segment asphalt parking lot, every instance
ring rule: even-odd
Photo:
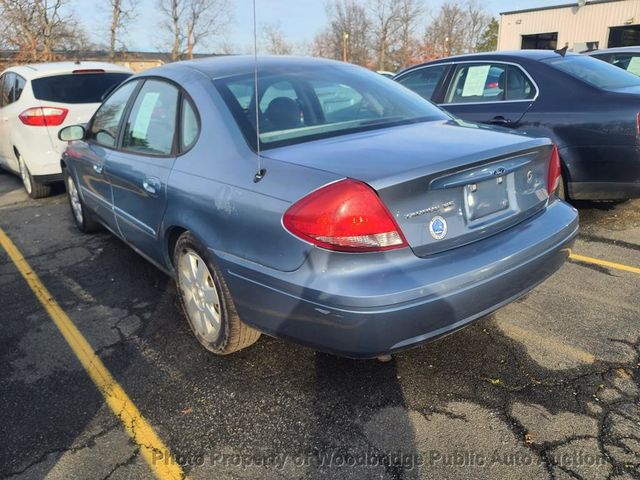
[[[573,252],[592,260],[570,260],[559,272],[525,298],[455,334],[395,356],[389,363],[340,359],[265,336],[254,346],[228,357],[216,357],[200,348],[179,310],[174,283],[109,233],[84,236],[75,229],[63,193],[36,202],[23,195],[18,179],[0,171],[0,226],[26,259],[44,285],[166,447],[167,451],[153,450],[158,463],[176,462],[181,472],[193,479],[290,479],[555,478],[640,478],[640,210],[640,200],[618,204],[579,204],[582,228]],[[0,479],[131,479],[154,478],[157,473],[141,454],[141,448],[124,429],[121,415],[115,415],[6,251],[0,248],[0,359]]]

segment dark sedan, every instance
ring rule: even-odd
[[[624,47],[596,50],[588,52],[585,52],[585,54],[604,61],[636,75],[640,77],[640,46],[636,46],[632,47]]]
[[[584,55],[572,54],[563,55],[552,51],[535,50],[531,51],[500,52],[452,57],[409,68],[396,76],[394,79],[462,119],[517,129],[533,136],[550,137],[559,146],[564,180],[559,193],[573,199],[618,200],[640,196],[640,78],[606,63]],[[497,88],[492,88],[497,70],[500,71]]]

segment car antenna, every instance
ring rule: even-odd
[[[258,65],[257,42],[257,32],[256,9],[256,0],[253,0],[253,17],[254,49],[254,77],[255,107],[256,137],[257,169],[253,179],[255,183],[259,182],[266,175],[266,169],[262,168],[262,162],[260,144],[260,127],[259,102],[258,79]]]
[[[561,55],[564,58],[568,50],[568,44],[566,44],[562,49],[554,50],[554,53]]]

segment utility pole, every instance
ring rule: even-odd
[[[348,44],[349,34],[345,32],[343,34],[343,61],[346,62],[348,61]]]

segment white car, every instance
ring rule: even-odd
[[[52,184],[62,180],[60,158],[67,144],[58,140],[57,133],[63,126],[87,123],[101,103],[103,96],[131,75],[131,70],[114,64],[91,62],[63,62],[59,63],[35,64],[13,67],[6,70],[0,75],[0,166],[21,176],[26,192],[34,199],[49,195]]]

